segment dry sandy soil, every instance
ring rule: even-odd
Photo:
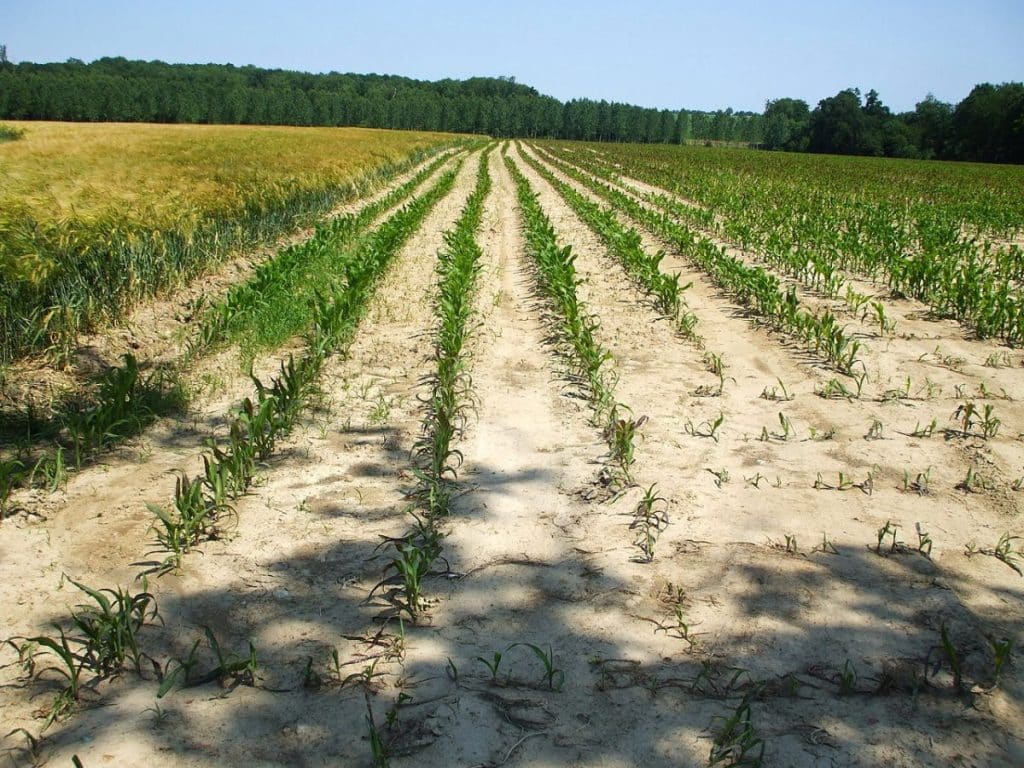
[[[330,361],[322,377],[323,396],[240,504],[231,534],[186,556],[181,571],[148,580],[164,623],[143,630],[144,649],[161,662],[184,657],[208,626],[226,651],[245,656],[251,641],[259,659],[254,685],[206,684],[157,697],[153,672],[126,672],[85,693],[78,713],[49,727],[34,755],[22,731],[6,738],[12,763],[139,766],[372,765],[369,711],[395,766],[703,766],[734,712],[749,712],[750,739],[763,741],[765,766],[1024,765],[1024,679],[1014,656],[995,685],[990,638],[1024,640],[1024,578],[990,553],[1003,534],[1022,535],[1015,480],[1024,474],[1024,401],[1019,352],[971,339],[955,323],[930,321],[922,306],[881,296],[897,326],[892,334],[862,325],[868,379],[860,400],[827,400],[815,394],[834,376],[820,361],[753,322],[680,254],[669,249],[662,268],[681,273],[702,345],[680,336],[629,281],[613,257],[523,157],[552,166],[543,151],[511,145],[509,155],[526,175],[561,239],[577,253],[581,296],[601,323],[600,342],[612,352],[617,398],[645,420],[633,472],[636,484],[614,495],[605,487],[606,445],[550,339],[549,309],[535,291],[511,177],[497,151],[489,159],[493,184],[478,239],[483,251],[471,353],[474,408],[464,434],[454,513],[443,525],[445,571],[426,580],[429,609],[419,624],[393,622],[376,586],[388,561],[377,545],[409,528],[405,494],[414,484],[410,453],[424,417],[422,378],[431,371],[436,255],[472,189],[480,153],[469,156],[453,189],[396,258],[351,349]],[[202,443],[249,384],[230,359],[203,362],[229,381],[181,418],[159,422],[138,444],[78,473],[58,495],[23,497],[24,512],[2,524],[0,625],[8,636],[50,633],[83,598],[61,574],[95,587],[131,586],[155,554],[147,502],[167,504],[177,468],[196,469]],[[37,733],[55,688],[27,681],[10,646],[0,655],[0,711],[5,728]],[[650,563],[642,562],[630,525],[638,501],[653,483],[670,519]],[[959,402],[991,403],[1003,423],[996,437],[943,435]],[[965,681],[959,694],[939,638],[945,626]],[[709,352],[723,357],[727,378],[720,393],[704,359]],[[1008,354],[1015,366],[994,369],[983,364],[995,352]],[[989,486],[958,490],[971,467]],[[929,438],[908,435],[934,418],[939,426]],[[878,531],[888,523],[898,528],[876,553]],[[917,525],[934,542],[928,557],[920,552]],[[540,657],[527,643],[554,659],[549,685]],[[700,435],[721,414],[725,419],[713,438]],[[665,249],[650,233],[641,232],[646,249]],[[286,349],[260,364],[272,371]],[[830,302],[802,292],[812,307]],[[908,396],[892,396],[910,377]],[[214,664],[204,643],[201,665]]]

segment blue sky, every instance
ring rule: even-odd
[[[789,96],[815,103],[845,87],[876,88],[885,104],[898,111],[909,109],[928,92],[955,104],[977,83],[1024,80],[1024,0],[808,2],[781,0],[774,2],[567,1],[554,4],[527,0],[424,3],[401,0],[366,2],[215,0],[1,0],[0,43],[6,43],[10,60],[44,62],[117,56],[178,62],[218,62],[310,71],[373,72],[433,79],[506,74],[560,99],[591,97],[665,108],[761,110],[766,99]]]

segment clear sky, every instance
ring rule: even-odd
[[[811,105],[845,87],[876,88],[885,104],[897,111],[909,110],[928,92],[955,104],[978,82],[1024,81],[1024,0],[868,0],[841,2],[792,0],[719,2],[570,0],[554,4],[529,0],[435,2],[291,0],[0,0],[0,43],[6,43],[11,61],[59,62],[71,57],[89,61],[105,56],[173,62],[229,63],[296,70],[394,74],[429,80],[503,74],[558,98],[590,97],[664,108],[762,110],[766,99],[786,96],[805,99]]]

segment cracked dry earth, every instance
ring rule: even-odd
[[[326,365],[319,402],[238,508],[238,525],[227,537],[186,556],[182,571],[149,580],[164,623],[144,630],[147,651],[160,660],[184,656],[209,626],[225,650],[244,656],[251,640],[259,661],[254,686],[207,684],[157,698],[153,674],[123,674],[88,694],[79,713],[50,727],[37,756],[52,765],[173,765],[374,765],[368,714],[385,743],[392,766],[683,766],[707,764],[715,742],[747,745],[770,766],[1022,765],[1023,682],[1014,658],[993,687],[989,637],[1022,638],[1022,578],[994,556],[965,554],[968,543],[990,548],[1004,531],[1020,532],[1017,496],[1005,487],[1024,470],[1020,373],[980,365],[998,346],[967,339],[953,324],[923,321],[909,305],[892,310],[910,334],[864,339],[871,392],[858,400],[823,400],[814,392],[835,375],[799,349],[754,324],[681,255],[669,249],[661,268],[680,272],[703,345],[678,335],[526,158],[551,166],[543,151],[511,144],[507,153],[528,179],[559,236],[576,254],[580,296],[600,322],[599,342],[611,351],[617,398],[644,422],[630,486],[616,493],[604,485],[606,442],[552,342],[549,308],[536,292],[511,176],[498,150],[488,157],[493,184],[477,239],[483,252],[470,353],[473,407],[457,448],[462,453],[452,517],[443,522],[445,570],[426,579],[427,613],[417,624],[390,622],[377,585],[387,561],[378,544],[409,529],[405,493],[415,485],[410,454],[424,418],[425,377],[431,372],[437,253],[473,187],[480,152],[469,155],[455,185],[393,262],[349,351]],[[174,485],[167,469],[196,460],[196,449],[153,440],[151,451],[84,470],[41,519],[26,515],[4,523],[0,552],[4,598],[0,615],[9,635],[39,634],[81,600],[61,573],[94,586],[130,585],[153,546],[145,501],[161,502]],[[907,437],[917,423],[949,420],[956,385],[974,390],[980,380],[1014,399],[996,402],[1003,428],[993,440]],[[7,729],[39,730],[35,715],[53,692],[26,685],[9,647],[0,662],[0,711]],[[641,562],[630,525],[639,500],[653,483],[670,520],[656,543],[653,562]],[[883,392],[924,369],[944,394],[931,400],[885,399]],[[994,489],[968,494],[954,488],[970,466],[984,466]],[[967,681],[958,695],[940,639],[945,627]],[[966,360],[956,371],[920,357],[939,343]],[[931,469],[929,494],[902,490],[902,473]],[[814,487],[844,472],[860,484],[872,472],[873,490]],[[728,378],[718,396],[704,356],[721,355]],[[34,760],[20,732],[5,742],[16,765]],[[722,414],[725,418],[714,440],[693,428]],[[878,530],[897,525],[896,542],[876,552]],[[918,552],[917,523],[934,541],[929,558]],[[782,381],[792,400],[759,396]],[[864,439],[875,420],[883,424],[879,439]],[[666,246],[640,232],[649,252]]]

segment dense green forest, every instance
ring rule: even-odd
[[[73,58],[61,64],[11,63],[0,55],[0,118],[41,120],[353,126],[485,134],[500,137],[554,138],[608,141],[678,143],[689,141],[739,142],[781,150],[900,157],[1024,163],[1024,83],[980,84],[956,106],[926,96],[911,112],[894,114],[872,89],[864,97],[854,88],[821,100],[813,110],[801,99],[782,98],[767,102],[763,115],[751,112],[662,110],[612,102],[576,99],[564,103],[510,78],[477,78],[431,82],[378,74],[317,74],[217,64],[173,64],[104,58],[88,64]]]
[[[1001,85],[981,84],[974,87],[968,96],[955,106],[938,100],[929,94],[910,112],[895,114],[882,103],[877,92],[871,89],[862,100],[859,90],[849,88],[821,101],[812,112],[803,100],[785,98],[767,102],[764,116],[764,146],[769,149],[844,154],[1011,163],[1024,163],[1024,83],[1007,83]]]
[[[508,78],[478,78],[430,82],[389,75],[317,74],[265,69],[249,66],[172,64],[104,58],[88,64],[75,60],[53,64],[0,62],[0,118],[41,120],[353,126],[476,133],[504,137],[534,137],[636,142],[675,142],[704,140],[758,143],[762,139],[761,114],[727,111],[714,112],[658,110],[631,105],[583,99],[562,102]]]

